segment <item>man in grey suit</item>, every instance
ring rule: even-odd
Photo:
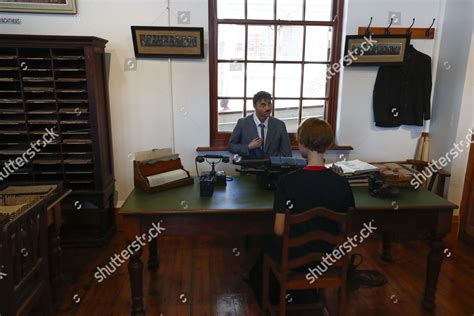
[[[271,96],[268,92],[261,91],[253,96],[253,105],[255,110],[254,114],[248,116],[244,118],[239,119],[235,127],[229,140],[229,151],[248,159],[263,158],[273,156],[286,156],[291,157],[292,153],[289,139],[285,124],[284,122],[271,116],[273,105],[272,107]]]

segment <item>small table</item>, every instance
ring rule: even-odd
[[[240,236],[273,234],[274,214],[272,210],[274,192],[259,188],[253,176],[239,176],[227,183],[227,187],[217,187],[212,198],[201,198],[199,194],[199,179],[196,177],[194,184],[153,194],[134,189],[118,213],[126,217],[139,219],[140,227],[139,236],[147,233],[154,223],[166,229],[159,236],[197,236],[202,235],[239,237]],[[409,239],[428,239],[430,244],[430,251],[427,258],[426,279],[425,288],[421,303],[426,310],[435,309],[435,297],[437,282],[441,267],[444,247],[443,238],[450,231],[453,211],[458,206],[426,190],[402,189],[399,197],[395,199],[383,199],[374,197],[369,194],[367,187],[353,187],[356,209],[351,226],[351,232],[358,233],[365,223],[372,221],[378,232],[390,232]],[[143,300],[143,264],[140,258],[142,253],[141,249],[133,253],[128,266],[131,285],[132,315],[145,315]],[[149,269],[156,269],[159,264],[156,237],[148,240],[149,252],[148,265]],[[389,245],[384,242],[384,254],[390,258]]]

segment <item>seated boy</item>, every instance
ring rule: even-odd
[[[349,208],[354,207],[354,197],[347,179],[324,167],[324,153],[334,141],[333,132],[328,123],[317,118],[307,118],[299,127],[297,131],[297,139],[300,153],[309,162],[304,169],[294,171],[280,177],[274,199],[274,210],[276,214],[274,226],[274,231],[276,235],[265,241],[264,252],[278,262],[281,258],[282,237],[284,230],[285,210],[289,209],[292,214],[304,212],[315,207],[324,207],[337,212],[346,212]],[[319,218],[315,218],[312,222],[293,225],[290,232],[291,236],[301,235],[316,230],[324,230],[334,234],[338,234],[338,228],[335,222]],[[297,248],[290,248],[289,258],[301,257],[314,251],[330,252],[333,248],[329,245],[321,242],[308,244]],[[256,264],[250,273],[250,281],[257,297],[261,297],[263,256],[258,259]],[[272,283],[270,289],[277,287]]]

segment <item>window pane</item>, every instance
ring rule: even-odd
[[[327,97],[327,81],[326,77],[327,71],[327,66],[318,64],[305,64],[304,80],[303,93],[303,97],[309,97],[316,98]]]
[[[273,9],[274,0],[247,0],[247,4],[248,8],[247,13],[247,18],[250,19],[273,20],[274,18],[274,7]]]
[[[324,117],[324,113],[326,101],[322,100],[303,100],[302,121],[303,119],[311,117],[315,117],[323,119]]]
[[[303,34],[303,26],[278,26],[277,31],[277,60],[298,61],[302,60]]]
[[[273,64],[267,63],[247,63],[247,97],[253,97],[253,95],[262,90],[267,92],[272,93],[273,66]]]
[[[244,0],[218,0],[217,5],[217,15],[218,19],[232,19],[230,18],[239,19],[244,19],[245,17],[244,4]]]
[[[225,59],[240,60],[244,59],[245,28],[245,26],[241,25],[235,25],[219,24],[218,35],[218,59]]]
[[[246,116],[252,115],[254,113],[253,100],[253,95],[250,97],[252,97],[251,99],[247,99],[246,102]]]
[[[230,99],[220,99],[218,105],[218,132],[232,132],[236,124],[237,120],[243,116],[243,99],[238,100],[234,99],[228,100]]]
[[[218,105],[218,112],[221,113],[226,113],[239,111],[243,112],[243,99],[219,99]]]
[[[330,61],[330,53],[332,37],[332,27],[316,26],[307,26],[306,32],[305,61]]]
[[[301,65],[295,64],[276,64],[275,85],[275,97],[300,97],[301,69]]]
[[[306,0],[306,9],[305,11],[306,15],[305,20],[312,21],[332,21],[332,0]]]
[[[296,132],[298,126],[299,106],[299,100],[280,100],[276,99],[274,102],[275,112],[274,116],[278,118],[283,121],[286,125],[287,130],[290,134]]]
[[[301,0],[277,0],[277,19],[286,20],[302,20],[303,8],[303,1]]]
[[[250,60],[273,60],[274,42],[274,29],[270,26],[254,26],[248,25],[248,52],[247,58]]]
[[[218,96],[223,97],[243,97],[244,93],[244,67],[243,63],[233,62],[235,63],[218,63]]]
[[[294,100],[290,99],[291,100],[285,99],[275,99],[274,103],[275,113],[277,113],[277,110],[280,111],[286,110],[291,108],[291,109],[295,110],[295,108],[298,109],[299,105],[299,100],[297,99]]]

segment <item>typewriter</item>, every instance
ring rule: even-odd
[[[243,159],[239,156],[233,156],[233,164],[240,166],[240,169],[235,169],[242,174],[251,174],[256,175],[256,179],[259,186],[270,190],[274,190],[280,176],[291,171],[304,168],[307,164],[306,159],[289,157],[273,157],[261,159]]]

